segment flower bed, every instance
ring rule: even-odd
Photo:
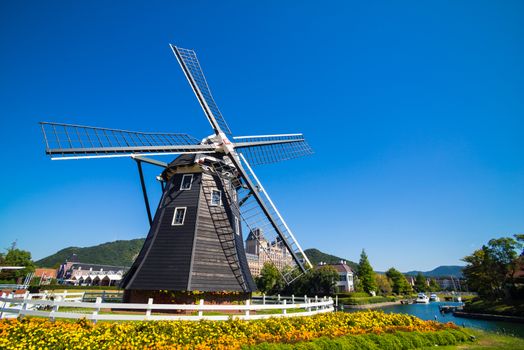
[[[368,311],[353,313],[334,313],[322,314],[309,317],[281,318],[273,318],[265,320],[249,321],[233,320],[221,322],[205,321],[196,322],[173,321],[102,323],[94,325],[85,320],[74,322],[57,321],[53,322],[41,319],[31,318],[19,320],[0,320],[0,349],[85,349],[90,347],[94,349],[132,349],[137,348],[174,349],[239,349],[243,346],[255,345],[261,343],[292,343],[308,341],[323,337],[334,338],[351,335],[403,332],[429,332],[458,329],[453,325],[421,320],[413,316],[401,314],[387,314],[380,311]]]

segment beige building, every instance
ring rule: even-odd
[[[245,249],[249,268],[253,277],[259,276],[262,268],[266,262],[271,262],[280,270],[287,266],[293,266],[293,260],[291,255],[283,243],[276,241],[270,242],[265,238],[261,229],[254,229],[249,234],[245,242]]]

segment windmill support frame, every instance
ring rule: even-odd
[[[144,179],[142,167],[142,160],[138,158],[135,157],[134,159],[136,162],[138,169],[140,180],[144,201],[146,208],[148,219],[150,226],[152,226],[153,221],[149,202],[148,198],[147,191]]]

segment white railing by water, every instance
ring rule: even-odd
[[[267,296],[255,297],[241,305],[225,304],[206,304],[202,298],[195,304],[154,304],[153,299],[149,299],[147,304],[103,302],[102,297],[97,297],[95,302],[81,302],[84,293],[69,293],[65,290],[63,293],[13,294],[7,295],[3,294],[0,298],[0,318],[11,318],[29,316],[43,317],[53,320],[58,318],[73,319],[85,318],[94,322],[100,321],[132,320],[136,321],[151,320],[185,320],[189,321],[208,320],[227,320],[231,318],[249,320],[276,317],[284,317],[305,316],[334,311],[334,303],[332,298],[310,297],[306,296],[300,297]],[[217,315],[206,315],[205,312],[224,313]],[[117,313],[123,309],[127,313]],[[178,312],[170,315],[169,312]]]

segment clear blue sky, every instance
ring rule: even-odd
[[[134,162],[128,159],[70,161],[52,161],[47,158],[37,122],[44,120],[148,131],[186,132],[201,139],[212,132],[168,45],[169,43],[196,50],[221,110],[236,135],[303,132],[316,152],[310,157],[257,168],[257,172],[304,247],[312,247],[357,261],[361,248],[365,248],[375,269],[431,269],[441,264],[460,264],[460,259],[491,238],[524,231],[524,1],[357,1],[323,2],[314,1],[262,2],[86,1],[2,1],[0,7],[0,141],[2,149],[0,219],[0,248],[8,247],[14,239],[38,259],[67,246],[87,246],[113,240],[146,237],[148,226]],[[153,203],[158,200],[159,186],[154,180],[159,168],[147,167]]]

